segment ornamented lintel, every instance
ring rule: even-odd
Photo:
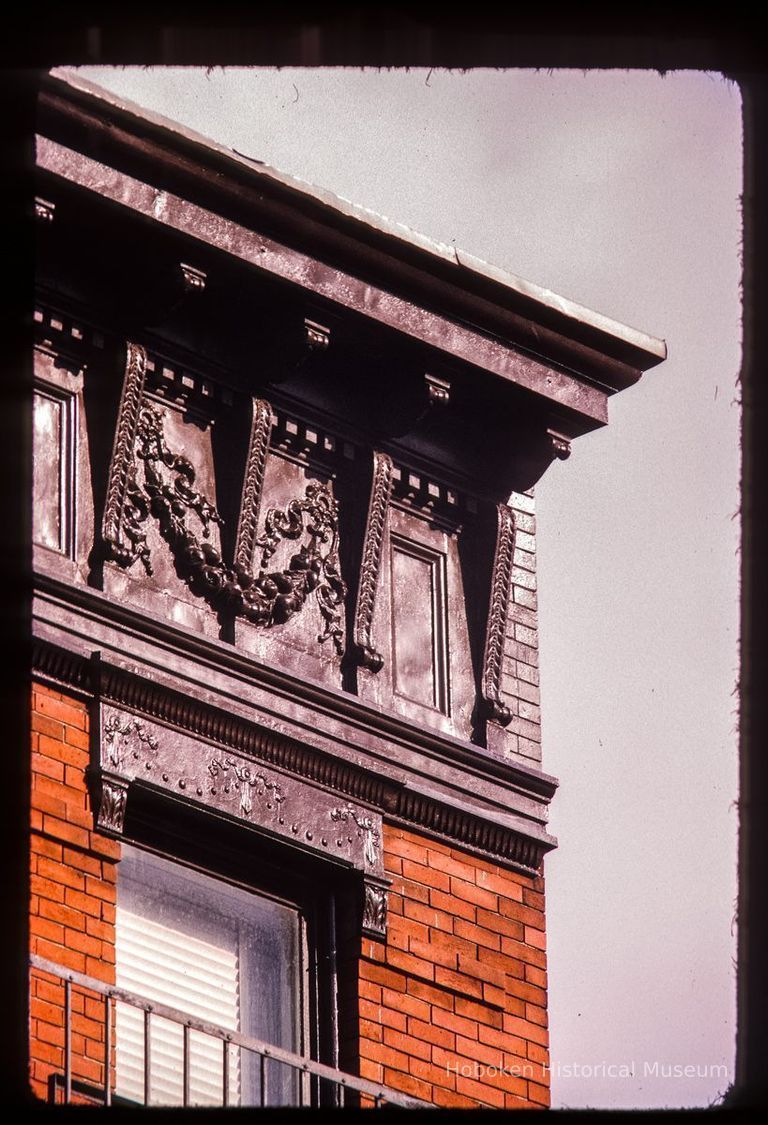
[[[154,729],[176,740],[183,737],[194,745],[219,745],[219,754],[233,751],[241,759],[260,769],[275,766],[315,791],[332,789],[337,796],[331,807],[338,805],[339,796],[350,796],[397,823],[435,834],[438,838],[496,862],[502,862],[533,875],[538,874],[543,856],[557,844],[551,837],[538,838],[495,821],[474,808],[445,807],[441,802],[395,780],[386,773],[375,776],[364,768],[340,758],[329,758],[325,753],[191,697],[181,702],[176,693],[149,679],[138,678],[110,664],[99,665],[98,675],[93,661],[38,638],[33,643],[33,667],[37,676],[54,685],[68,684],[79,692],[100,696],[108,710],[128,708],[152,720]],[[546,806],[555,792],[553,779],[528,777],[531,798]],[[513,763],[509,763],[517,790],[526,789],[526,777],[517,776]],[[145,771],[136,777],[152,779],[157,770]],[[177,780],[169,778],[168,789],[180,788]],[[154,727],[155,718],[164,726]]]
[[[101,735],[101,826],[115,832],[126,800],[116,791],[135,782],[165,791],[174,797],[223,814],[260,831],[379,879],[383,877],[380,815],[348,803],[340,808],[337,796],[321,790],[296,777],[288,778],[235,751],[219,750],[189,735],[142,720],[109,704],[102,704],[99,728]],[[115,754],[116,734],[122,740],[120,753]]]

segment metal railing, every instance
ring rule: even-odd
[[[268,1107],[268,1068],[276,1063],[288,1068],[300,1078],[296,1085],[299,1105],[313,1104],[313,1095],[310,1088],[314,1080],[315,1100],[322,1089],[335,1092],[337,1106],[359,1105],[360,1096],[367,1097],[376,1109],[386,1105],[404,1108],[433,1108],[429,1103],[350,1074],[258,1039],[202,1021],[182,1011],[61,966],[34,954],[30,956],[30,967],[55,977],[64,982],[64,1056],[63,1099],[65,1104],[72,1103],[73,1087],[72,1033],[72,986],[101,995],[104,999],[103,1011],[104,1081],[98,1100],[109,1107],[116,1100],[112,1088],[112,1055],[115,1042],[113,1012],[113,1002],[126,1004],[143,1012],[144,1042],[143,1105],[150,1105],[152,1076],[151,1023],[153,1017],[170,1021],[182,1027],[182,1106],[191,1106],[190,1032],[194,1031],[220,1041],[222,1045],[222,1086],[220,1106],[230,1106],[230,1053],[233,1048],[257,1055],[259,1071],[259,1106]]]

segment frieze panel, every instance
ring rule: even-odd
[[[382,877],[381,815],[349,802],[339,806],[338,798],[298,779],[287,778],[236,752],[227,752],[179,732],[149,722],[102,703],[100,719],[100,750],[103,828],[120,832],[116,825],[124,810],[125,798],[112,791],[136,782],[166,791],[197,804],[222,812],[245,824],[376,877]]]
[[[339,570],[338,541],[338,504],[327,484],[311,481],[306,485],[304,499],[292,499],[284,509],[270,508],[265,517],[264,534],[255,542],[262,550],[262,569],[272,556],[281,540],[297,540],[305,534],[309,542],[301,545],[298,552],[291,557],[288,569],[281,572],[265,573],[263,568],[256,577],[238,576],[247,581],[243,616],[257,624],[269,625],[286,621],[301,609],[310,593],[314,592],[324,623],[324,628],[317,638],[321,644],[330,638],[339,656],[344,652],[342,614],[346,587]]]
[[[233,566],[228,565],[211,540],[211,526],[225,523],[214,504],[196,487],[196,470],[189,459],[171,449],[165,437],[163,412],[143,397],[147,352],[129,343],[124,384],[110,474],[110,483],[103,527],[108,553],[124,568],[140,560],[148,576],[154,572],[145,526],[152,515],[172,552],[177,568],[194,594],[205,598],[213,608],[234,614],[260,627],[282,625],[298,613],[313,594],[324,624],[316,639],[321,645],[330,640],[339,657],[344,651],[343,607],[347,588],[340,574],[338,546],[338,504],[328,484],[315,481],[306,484],[303,497],[290,499],[283,508],[271,507],[266,513],[262,535],[255,534],[271,426],[271,409],[267,402],[256,400]],[[264,569],[281,541],[302,541],[284,569],[271,571]],[[261,566],[255,574],[254,556],[259,548]]]

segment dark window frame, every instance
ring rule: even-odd
[[[360,944],[360,895],[354,873],[197,806],[181,802],[163,794],[140,788],[129,800],[123,835],[125,842],[224,883],[297,907],[302,917],[307,964],[307,993],[303,1001],[307,1025],[303,1036],[305,1053],[313,1059],[338,1068],[342,1041],[347,1047],[358,1031],[344,1015],[355,1008],[356,974],[344,974],[340,981],[337,969],[339,945],[347,952]],[[313,1107],[338,1105],[338,1092],[311,1080],[308,1103]]]

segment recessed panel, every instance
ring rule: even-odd
[[[70,399],[38,389],[34,392],[33,481],[33,517],[34,539],[37,544],[65,554],[70,553],[71,502],[72,498],[71,463],[69,455],[70,429]]]
[[[447,685],[445,653],[445,588],[443,556],[420,545],[393,536],[391,543],[392,616],[395,692],[414,701],[447,712]]]

